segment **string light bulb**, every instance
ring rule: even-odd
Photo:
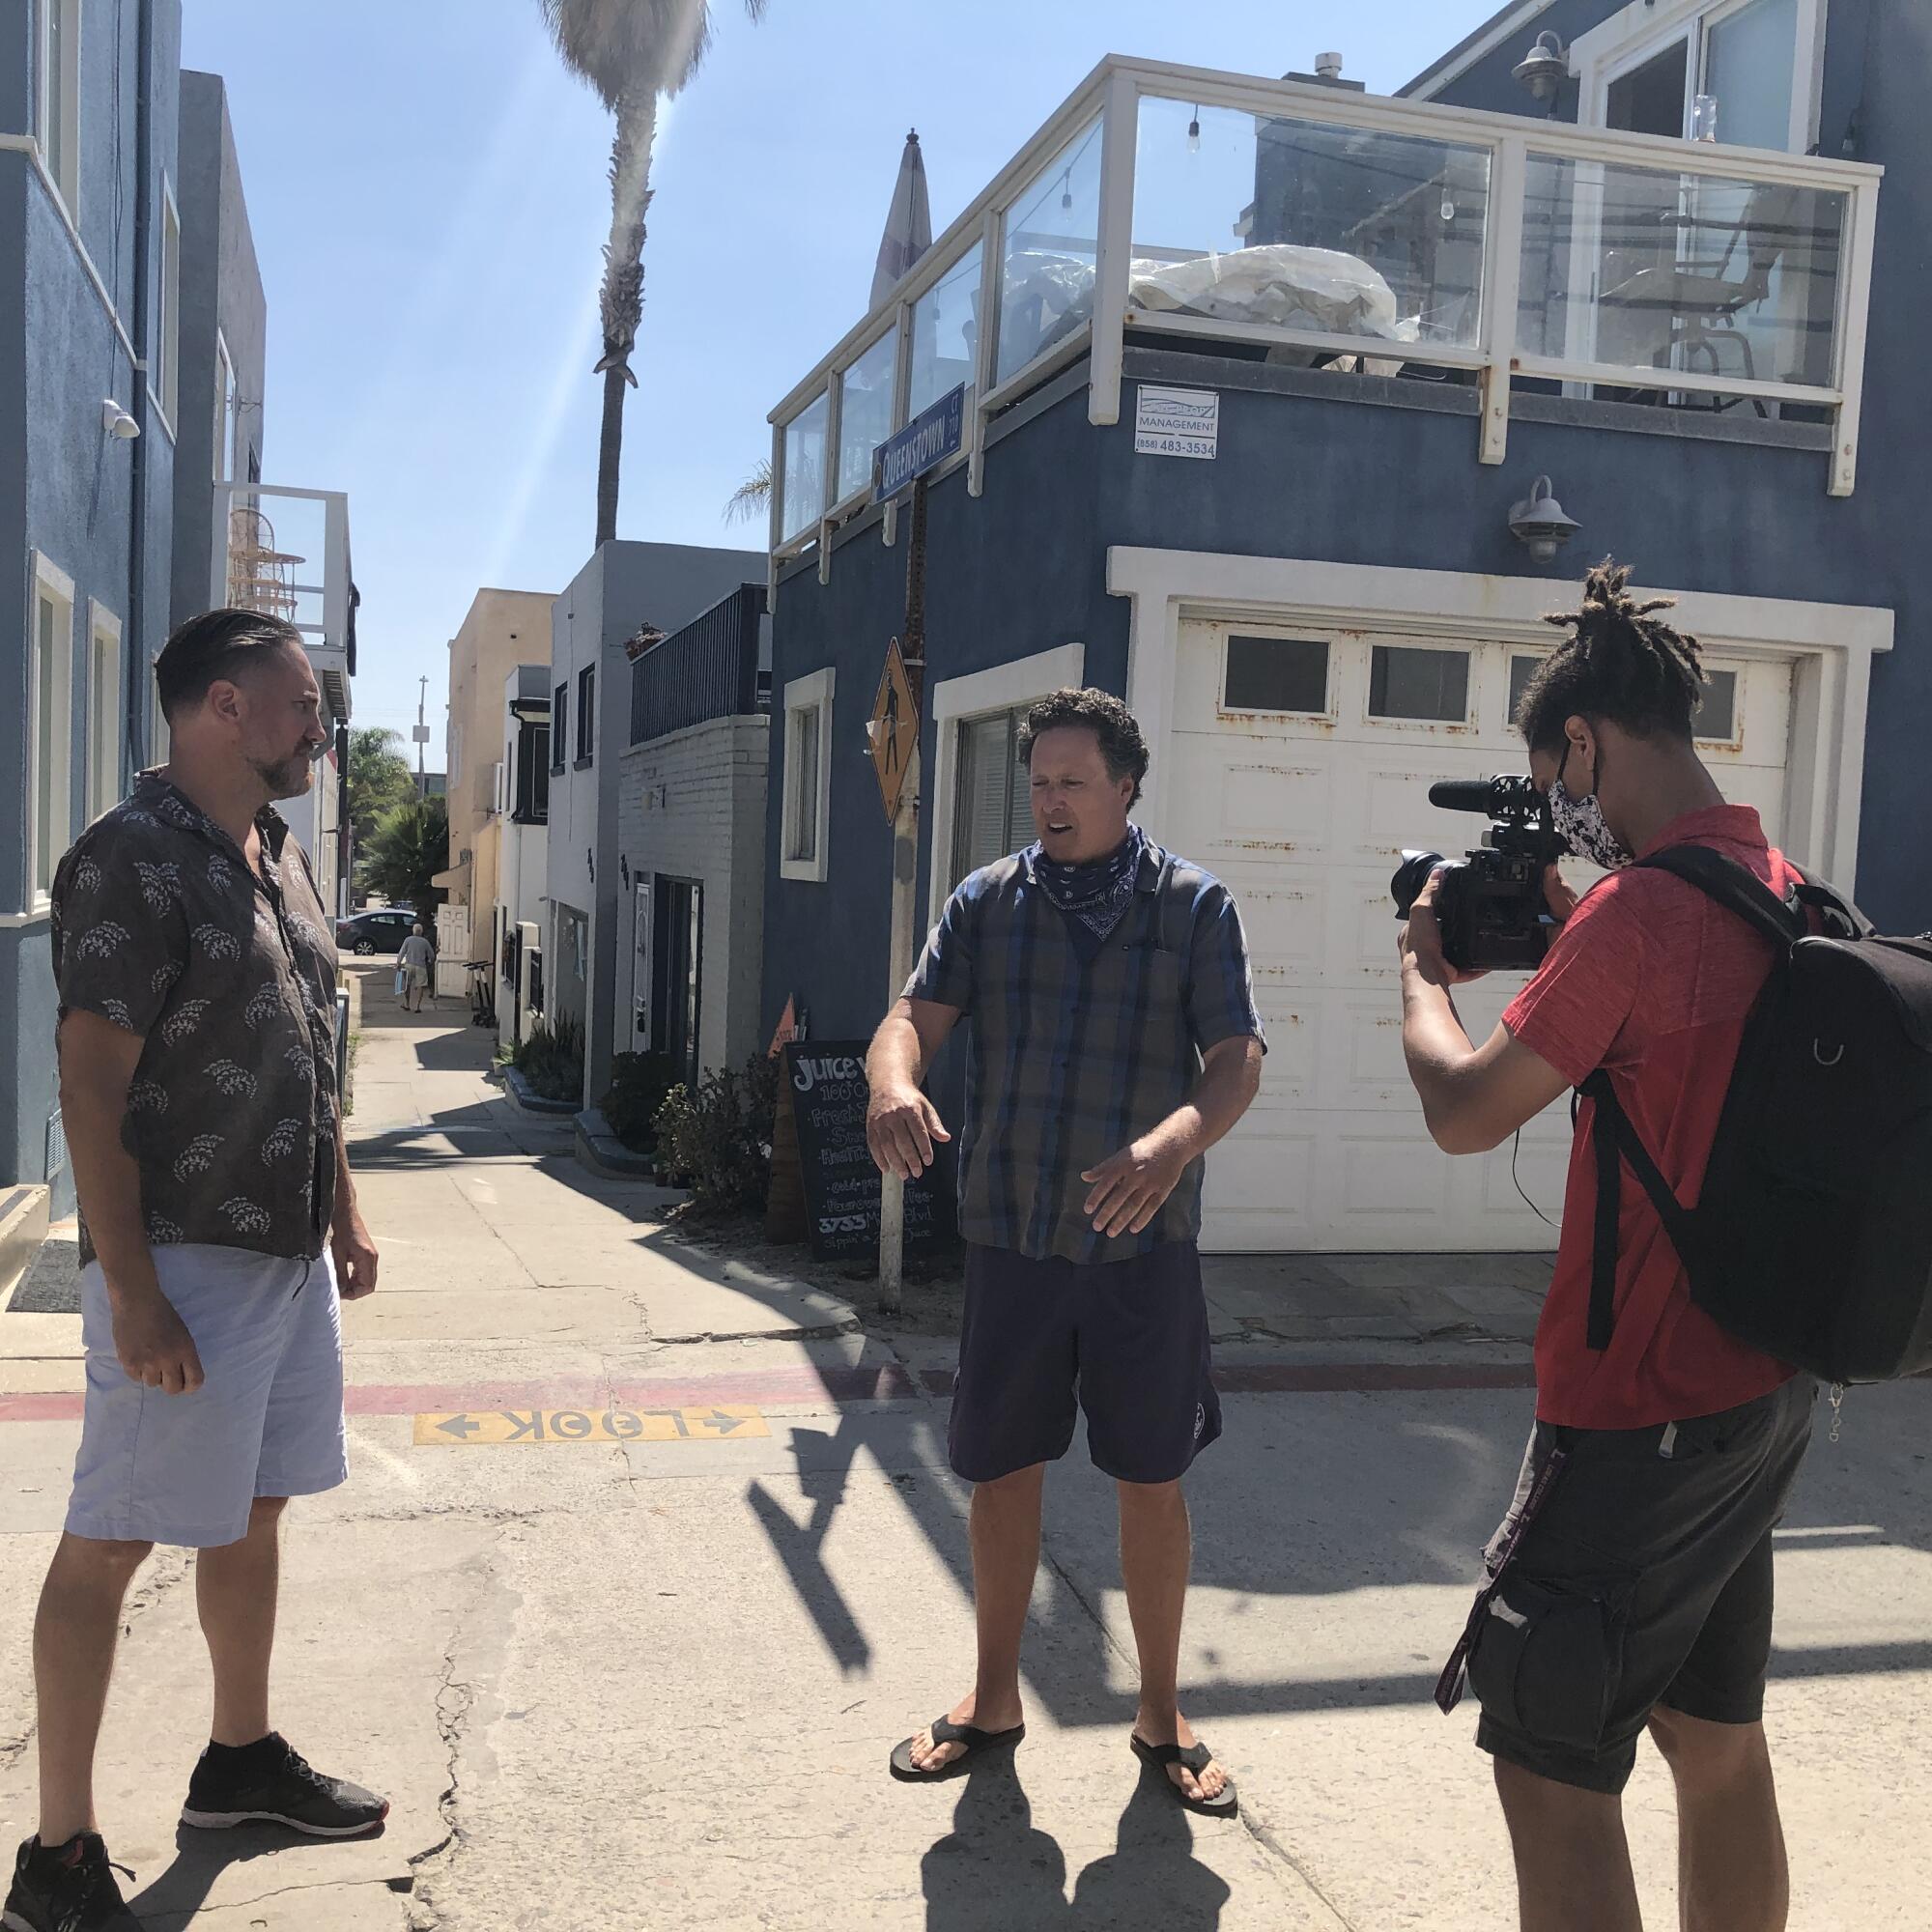
[[[1201,147],[1200,106],[1196,104],[1187,131],[1187,146],[1190,153],[1199,154]]]
[[[1064,190],[1061,199],[1061,205],[1064,211],[1070,211],[1073,206],[1073,199],[1070,188],[1070,166],[1064,177]]]

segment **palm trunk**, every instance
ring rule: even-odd
[[[619,493],[625,388],[637,386],[630,363],[641,312],[642,287],[641,257],[650,194],[648,181],[657,114],[657,93],[653,88],[618,104],[611,171],[612,209],[611,235],[605,249],[605,271],[600,302],[606,354],[598,366],[605,380],[598,477],[597,546],[615,539]]]
[[[597,493],[597,547],[615,539],[627,371],[626,366],[615,362],[605,370]]]

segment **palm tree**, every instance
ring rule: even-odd
[[[567,68],[590,86],[616,119],[611,168],[612,213],[600,298],[604,354],[595,368],[605,379],[598,481],[597,545],[615,537],[625,386],[638,386],[630,362],[641,313],[645,216],[652,195],[648,178],[660,99],[675,96],[693,77],[708,46],[711,31],[709,0],[540,0],[546,24]],[[767,0],[744,0],[753,20],[761,19]]]
[[[748,521],[769,507],[773,486],[772,461],[768,457],[761,460],[753,470],[726,501],[724,516],[726,523]]]

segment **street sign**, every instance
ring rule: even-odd
[[[963,440],[965,384],[961,384],[928,407],[874,451],[872,502],[882,504],[961,449]]]
[[[888,823],[895,823],[910,761],[917,748],[921,723],[918,703],[897,638],[889,644],[885,668],[867,730]]]

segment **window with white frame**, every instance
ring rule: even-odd
[[[1033,838],[1029,771],[1018,758],[1018,734],[1026,714],[1025,706],[958,721],[954,726],[954,804],[950,886],[955,886],[972,872],[1030,844]]]
[[[931,686],[931,703],[937,737],[937,768],[932,788],[935,857],[930,882],[930,918],[936,922],[948,894],[970,872],[1033,842],[1030,773],[1018,760],[1019,730],[1031,707],[1053,691],[1084,684],[1084,645],[1075,641]]]
[[[37,14],[35,133],[44,164],[65,204],[71,219],[78,219],[78,159],[80,0],[38,0]]]
[[[829,826],[829,787],[835,673],[830,667],[785,685],[781,871],[783,878],[823,882],[827,875],[827,838]]]
[[[1581,81],[1583,122],[1612,128],[1794,153],[1805,153],[1814,141],[1825,0],[1636,0],[1577,38],[1571,52]]]
[[[160,330],[156,371],[156,395],[171,435],[178,420],[180,378],[179,363],[181,274],[181,224],[172,190],[164,175],[162,185],[160,254]]]
[[[87,770],[86,815],[90,823],[110,809],[121,797],[123,717],[122,673],[122,626],[119,618],[97,603],[90,603],[89,624]]]
[[[29,675],[29,771],[28,907],[37,908],[49,897],[55,869],[71,839],[72,656],[75,592],[72,581],[38,554],[34,560]]]

